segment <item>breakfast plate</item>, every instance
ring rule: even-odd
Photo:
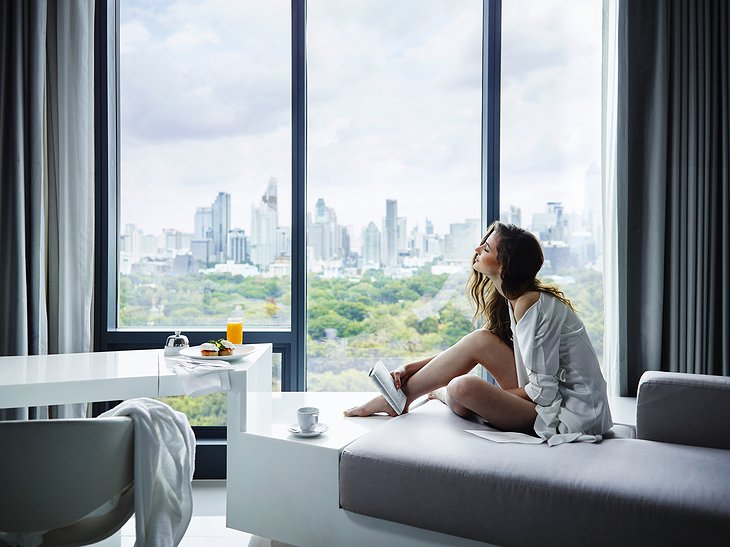
[[[256,346],[252,345],[236,345],[231,355],[218,355],[210,356],[201,354],[200,346],[194,346],[181,349],[179,353],[180,355],[198,360],[213,360],[234,361],[242,358],[256,351]]]

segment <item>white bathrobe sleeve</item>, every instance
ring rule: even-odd
[[[540,299],[531,306],[516,325],[514,334],[528,374],[528,382],[524,387],[529,398],[539,406],[550,406],[559,395],[559,390],[560,358],[559,354],[561,326],[565,316],[565,306],[555,306],[555,299]]]

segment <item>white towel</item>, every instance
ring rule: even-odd
[[[192,483],[195,461],[195,438],[186,416],[160,401],[147,398],[138,398],[123,402],[100,416],[129,416],[133,419],[135,436],[134,467],[136,538],[135,547],[170,547],[178,545],[182,539],[192,516]]]
[[[216,360],[199,361],[184,359],[168,359],[166,361],[168,365],[178,377],[187,396],[196,397],[212,393],[230,390],[229,370],[234,370],[233,366],[224,361]]]

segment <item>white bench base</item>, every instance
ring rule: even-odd
[[[256,420],[249,421],[247,431],[231,432],[229,423],[228,449],[227,526],[259,536],[301,547],[343,546],[368,547],[379,545],[402,547],[445,545],[460,547],[485,546],[478,542],[348,512],[339,507],[339,454],[346,445],[390,418],[383,416],[364,418],[343,418],[342,410],[373,397],[374,393],[310,393],[275,394],[255,412]],[[329,425],[329,431],[320,437],[302,439],[290,435],[286,426],[296,422],[296,409],[301,406],[316,406],[320,408],[320,422]]]

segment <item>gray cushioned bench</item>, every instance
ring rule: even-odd
[[[646,373],[637,400],[637,430],[639,438],[634,438],[633,428],[617,424],[600,444],[575,443],[556,446],[494,443],[463,431],[488,427],[459,418],[438,402],[431,402],[406,415],[394,419],[347,446],[340,457],[340,502],[344,510],[499,545],[695,545],[701,537],[703,544],[729,544],[730,525],[730,378]],[[719,448],[674,444],[687,441],[681,429],[692,431],[689,440],[694,441],[697,429],[721,429],[703,436],[702,442]],[[669,405],[676,428],[666,428],[665,411]],[[698,426],[708,413],[724,412],[722,418],[709,417]],[[702,392],[708,389],[714,392],[708,403]],[[677,396],[677,386],[691,376],[690,387],[681,385]],[[650,440],[655,434],[674,443]]]

